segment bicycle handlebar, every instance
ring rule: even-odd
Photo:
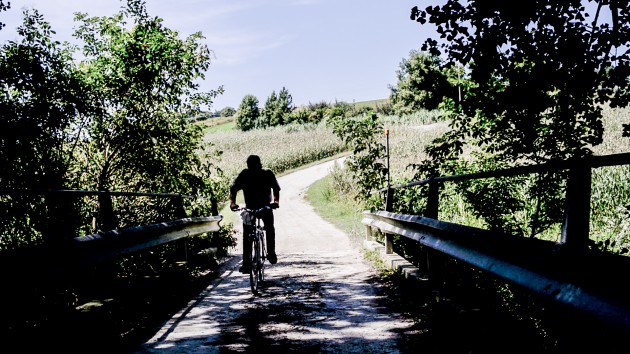
[[[264,210],[269,209],[275,209],[279,208],[279,204],[277,203],[272,203],[270,204],[257,209],[250,209],[245,207],[241,207],[237,205],[236,208],[231,208],[231,210],[235,212],[240,211],[248,211],[252,212],[257,213]]]

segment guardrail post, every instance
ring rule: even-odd
[[[442,254],[430,248],[425,248],[424,252],[426,260],[426,268],[425,270],[428,278],[434,288],[438,290],[440,289],[443,282],[443,272],[444,264],[446,261],[446,257]],[[439,182],[432,180],[427,184],[429,185],[427,203],[424,215],[426,217],[434,219],[438,219],[439,209]]]
[[[46,220],[45,227],[42,233],[45,242],[50,245],[62,242],[66,239],[73,237],[73,233],[76,222],[74,214],[74,200],[72,196],[53,191],[50,191],[44,194],[45,199],[46,211],[45,218]]]
[[[186,218],[187,214],[184,207],[184,203],[182,194],[180,193],[178,196],[174,197],[175,201],[176,211],[176,216],[179,218]]]
[[[373,241],[374,239],[372,232],[372,227],[368,225],[365,225],[366,233],[366,241]]]
[[[561,234],[561,243],[573,248],[584,248],[588,247],[589,235],[590,207],[591,197],[591,177],[592,173],[590,164],[586,161],[581,161],[570,169],[567,183],[566,194],[564,219]]]
[[[393,210],[394,197],[393,195],[394,190],[388,185],[386,198],[385,211],[390,212],[394,211]],[[388,254],[392,254],[393,252],[393,235],[386,233],[384,233],[384,239],[385,253]]]
[[[385,253],[388,254],[392,254],[393,252],[393,234],[386,233],[384,234],[385,238],[384,242],[385,248]]]
[[[391,212],[393,211],[394,195],[393,197],[394,191],[394,190],[388,186],[386,194],[385,205],[385,211]]]
[[[118,226],[118,221],[116,216],[114,212],[112,199],[111,194],[107,191],[101,191],[98,193],[99,213],[99,226],[102,231],[115,230]]]
[[[439,186],[438,182],[431,180],[429,184],[428,196],[426,208],[424,214],[424,216],[429,218],[438,219],[439,199]]]

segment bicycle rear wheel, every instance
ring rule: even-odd
[[[251,254],[250,258],[251,260],[250,275],[249,273],[250,279],[250,286],[253,293],[256,294],[258,293],[259,280],[258,271],[259,273],[258,258],[259,260],[258,252],[259,248],[256,236],[254,233],[252,241]]]

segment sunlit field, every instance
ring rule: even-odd
[[[245,132],[220,128],[208,131],[205,137],[206,142],[214,144],[214,148],[223,151],[219,165],[230,179],[245,167],[245,161],[248,155],[257,154],[261,156],[264,165],[280,174],[295,168],[342,153],[344,148],[341,142],[324,123],[315,125],[275,127],[268,129]],[[630,243],[630,221],[627,208],[630,203],[630,168],[627,166],[598,168],[593,170],[591,218],[591,236],[594,240],[614,242],[614,248],[618,249]],[[448,122],[440,121],[437,112],[422,112],[402,118],[395,116],[383,116],[379,118],[383,128],[382,139],[383,144],[388,144],[391,181],[393,185],[411,181],[414,171],[407,167],[426,159],[424,149],[431,141],[448,130]],[[630,108],[615,109],[605,108],[604,113],[605,135],[603,143],[592,148],[596,155],[603,155],[630,152],[630,138],[623,138],[621,134],[623,130],[622,124],[630,122]],[[484,227],[483,223],[472,216],[462,198],[454,195],[444,196],[440,204],[440,215],[449,221],[473,226]],[[389,130],[389,139],[386,138],[385,129]],[[552,234],[558,234],[559,224],[557,230],[552,230]]]
[[[218,164],[229,179],[235,177],[239,171],[246,167],[247,156],[254,154],[260,156],[264,167],[269,168],[277,174],[317,161],[336,155],[344,151],[344,147],[340,139],[333,134],[332,130],[323,124],[297,125],[284,126],[243,132],[238,130],[221,130],[206,134],[204,140],[208,144],[212,144],[214,148],[223,152]]]

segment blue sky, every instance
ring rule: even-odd
[[[237,108],[244,96],[250,94],[256,96],[262,106],[270,94],[286,87],[296,105],[325,101],[331,103],[336,101],[357,102],[389,97],[389,86],[396,83],[395,73],[401,60],[407,57],[410,51],[419,47],[430,34],[420,25],[409,19],[410,9],[416,5],[426,6],[427,1],[411,0],[146,0],[149,15],[163,18],[166,26],[179,32],[182,37],[199,31],[206,37],[204,41],[214,53],[215,57],[201,85],[202,90],[215,89],[222,84],[226,92],[217,98],[212,109],[221,109],[227,106]],[[8,25],[0,33],[0,42],[16,39],[15,28],[20,24],[24,7],[38,9],[57,33],[57,41],[72,40],[74,12],[86,12],[91,16],[113,15],[124,3],[118,0],[11,0],[11,10],[0,13],[0,21]]]

